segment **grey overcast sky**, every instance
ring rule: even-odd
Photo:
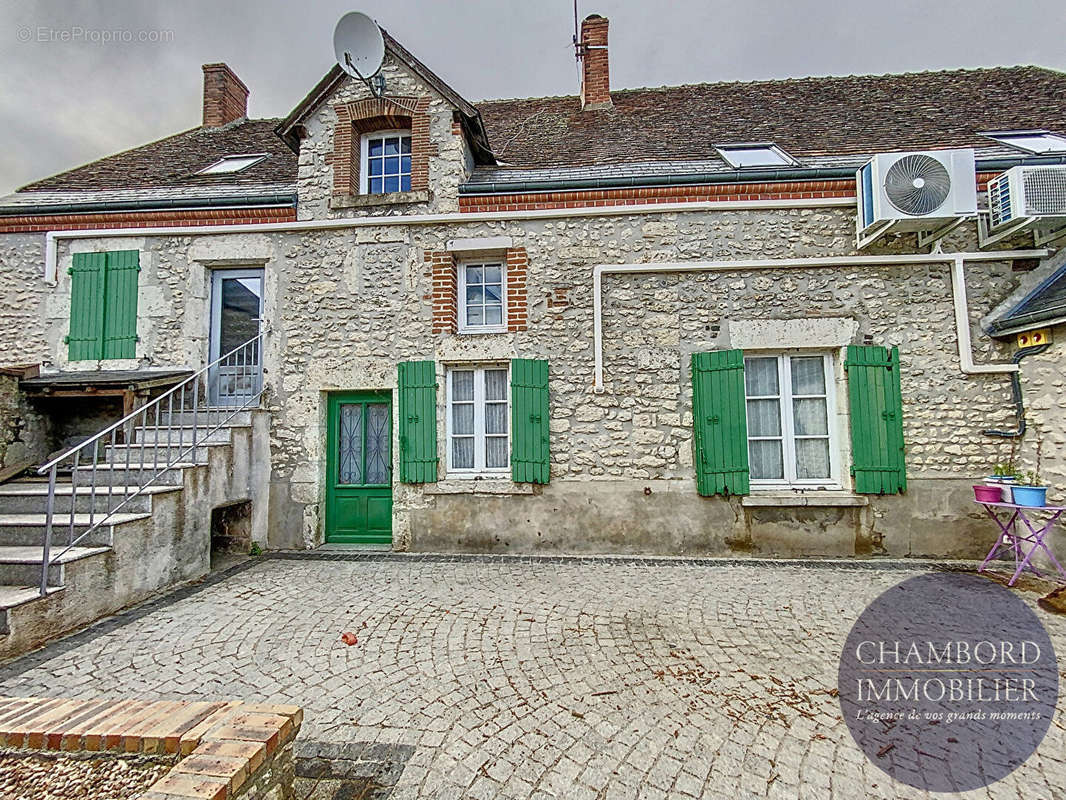
[[[574,94],[578,86],[571,44],[573,0],[302,0],[167,0],[0,0],[0,195],[33,180],[200,124],[201,63],[227,61],[250,88],[250,115],[261,117],[284,116],[332,65],[332,28],[343,12],[363,9],[468,99]],[[599,13],[610,18],[611,85],[617,88],[713,81],[892,72],[1014,64],[1036,64],[1066,70],[1066,3],[1061,0],[903,0],[800,1],[746,0],[579,0],[580,14]]]

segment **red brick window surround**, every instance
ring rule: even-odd
[[[425,251],[425,261],[431,282],[432,333],[459,333],[459,318],[458,281],[459,263],[452,252],[446,251]],[[528,330],[528,304],[527,287],[528,257],[524,247],[506,249],[501,257],[481,257],[471,260],[479,263],[500,262],[504,267],[504,279],[506,286],[506,329],[509,333]]]
[[[428,191],[429,159],[436,153],[430,142],[429,130],[428,97],[389,97],[364,99],[334,106],[337,121],[333,136],[333,151],[329,161],[333,168],[333,195],[338,196],[366,194],[360,174],[361,139],[364,134],[387,130],[409,130],[411,137],[411,192]]]

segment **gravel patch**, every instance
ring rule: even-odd
[[[101,758],[81,758],[69,756],[55,756],[43,753],[23,753],[8,752],[0,754],[0,796],[6,800],[62,800],[91,798],[95,800],[127,800],[144,791],[171,768],[171,764],[140,758],[105,757]]]

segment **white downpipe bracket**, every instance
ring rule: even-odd
[[[1019,366],[1011,364],[975,364],[973,360],[965,282],[964,262],[1043,258],[1050,254],[1048,250],[1037,249],[991,252],[975,252],[940,254],[839,256],[699,262],[670,262],[635,264],[600,264],[593,267],[594,358],[594,392],[603,392],[602,276],[606,274],[646,274],[664,272],[733,271],[788,269],[878,267],[917,264],[946,264],[951,266],[952,293],[961,371],[966,374],[1001,374],[1017,372]]]
[[[612,216],[628,216],[673,213],[751,210],[772,210],[854,206],[855,198],[814,198],[806,199],[689,202],[532,210],[503,212],[461,212],[434,214],[400,215],[269,223],[252,223],[231,225],[155,227],[48,231],[45,238],[44,281],[54,286],[58,281],[57,241],[77,239],[190,235],[202,236],[241,233],[264,233],[342,229],[384,226],[463,224],[486,222]]]

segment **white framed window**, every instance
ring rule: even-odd
[[[258,154],[232,155],[223,157],[210,165],[200,170],[196,174],[200,175],[229,174],[240,172],[254,165],[267,158],[268,154],[262,153]]]
[[[832,357],[825,353],[786,353],[773,355],[754,355],[745,357],[744,362],[749,464],[751,485],[768,487],[791,486],[806,488],[839,488],[840,457],[837,442]]]
[[[362,194],[378,194],[411,191],[411,139],[410,130],[391,130],[364,134],[361,138],[361,155],[360,182]]]
[[[745,144],[722,144],[715,147],[719,155],[731,166],[736,168],[788,166],[798,163],[793,158],[773,143],[749,143]]]
[[[509,367],[503,363],[471,367],[454,367],[447,370],[447,383],[448,475],[455,477],[471,477],[479,475],[508,474],[510,467],[509,431],[510,409],[510,392]]]
[[[459,333],[496,333],[506,331],[506,270],[503,261],[488,261],[475,263],[460,262],[457,278]]]
[[[1015,148],[1033,154],[1060,153],[1066,153],[1066,137],[1057,135],[1045,130],[1023,130],[1017,131],[988,132],[981,134],[986,137]]]

